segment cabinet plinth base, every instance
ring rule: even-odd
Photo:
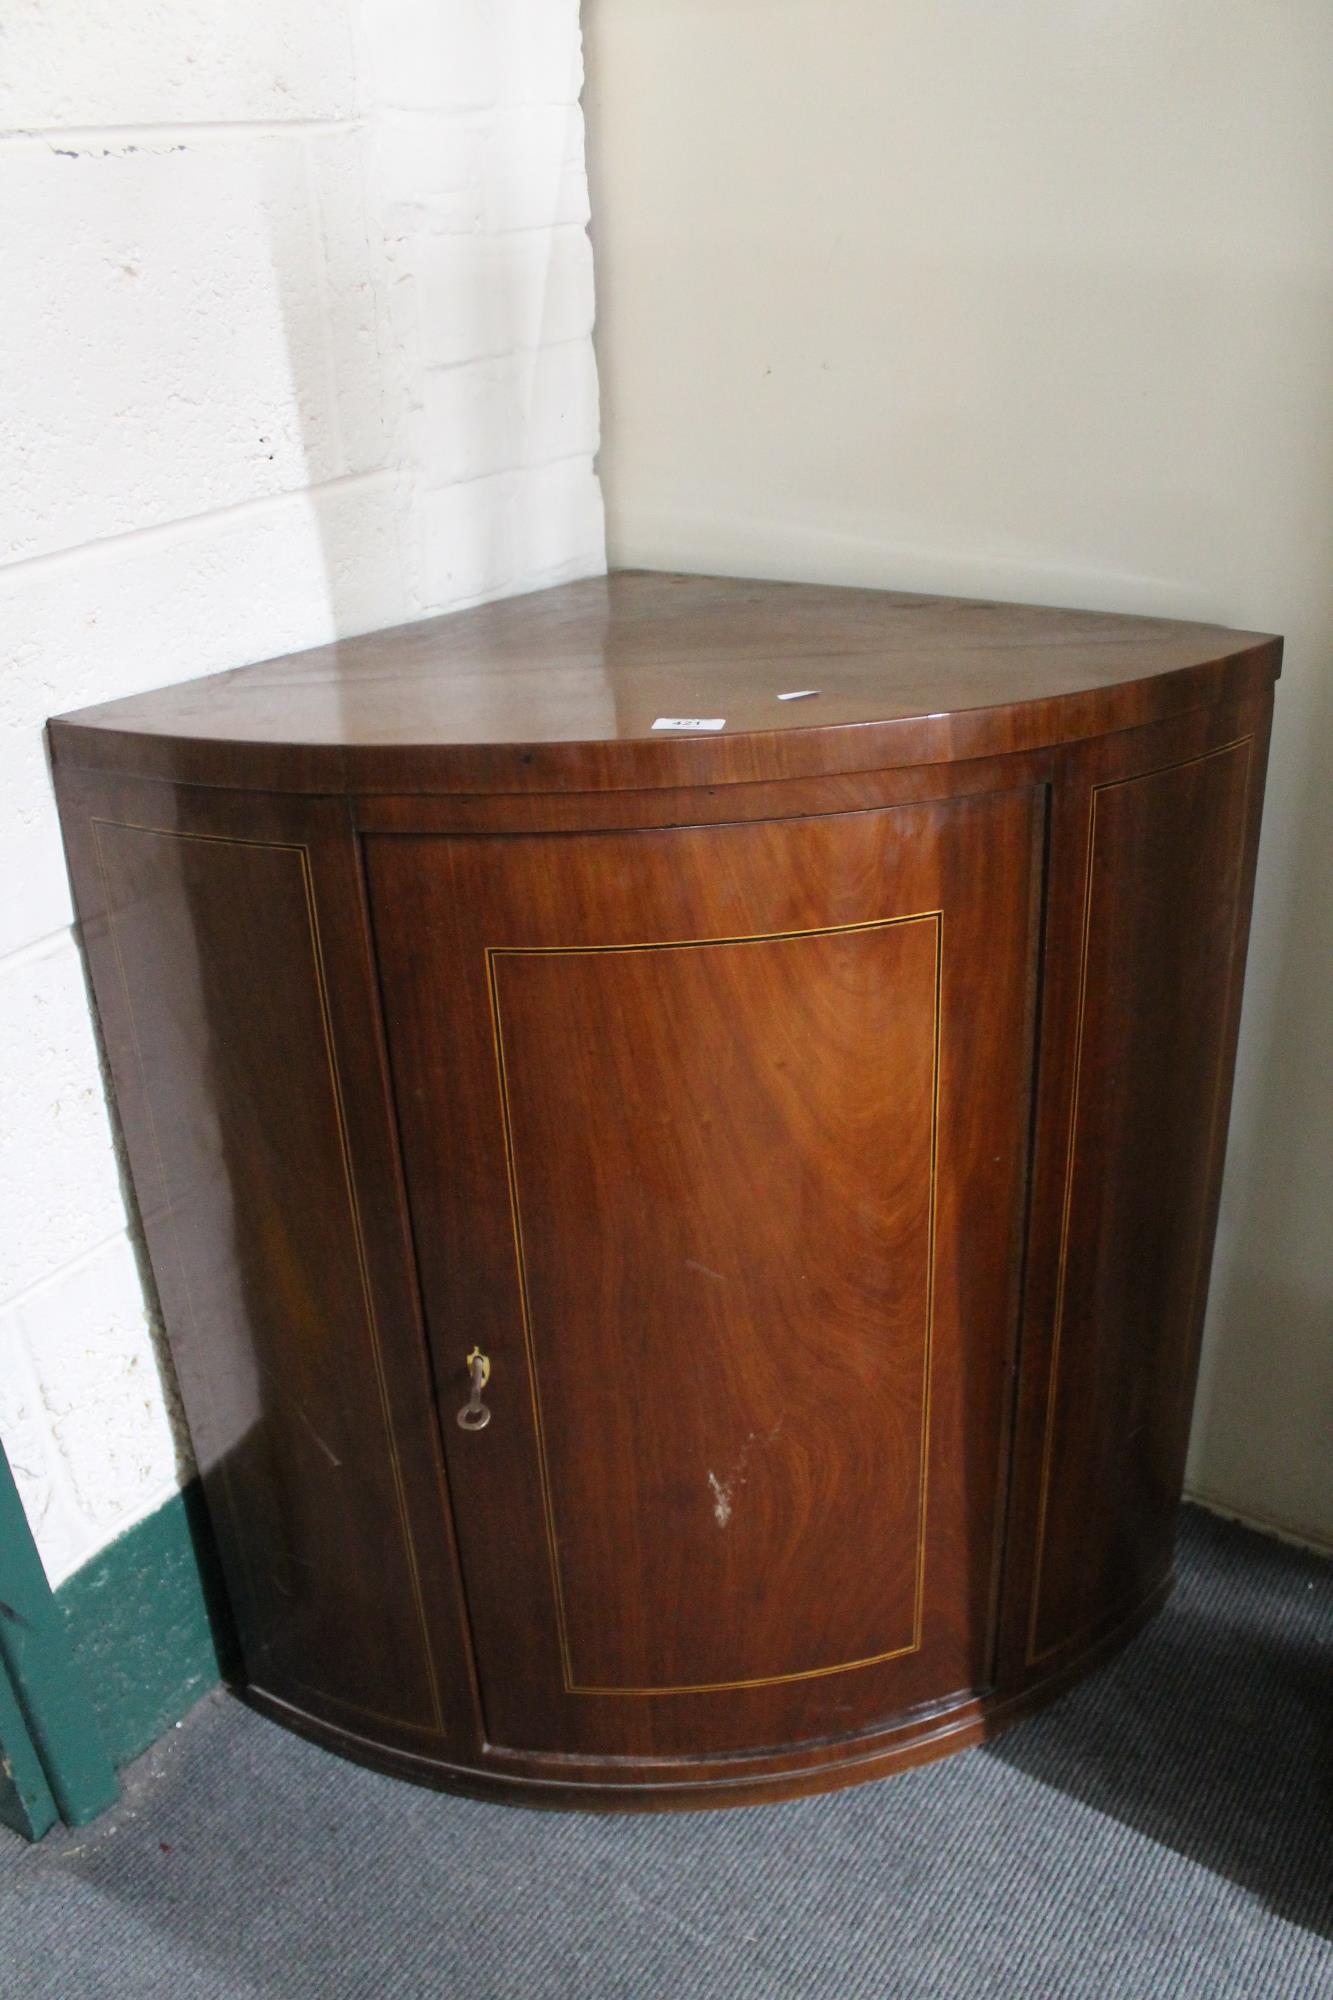
[[[1041,1709],[1116,1656],[1166,1604],[1174,1584],[1174,1573],[1166,1576],[1124,1619],[1053,1671],[1016,1690],[995,1690],[909,1722],[817,1745],[795,1746],[782,1752],[718,1758],[664,1778],[643,1764],[632,1764],[633,1776],[607,1776],[586,1765],[573,1777],[570,1758],[515,1758],[513,1769],[497,1760],[486,1767],[456,1764],[383,1743],[327,1721],[253,1685],[238,1684],[233,1691],[256,1712],[349,1761],[422,1786],[490,1802],[548,1811],[647,1812],[692,1811],[780,1802],[873,1782],[979,1745]]]

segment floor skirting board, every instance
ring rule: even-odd
[[[1333,1540],[1314,1532],[1297,1528],[1288,1523],[1269,1516],[1238,1508],[1231,1503],[1202,1489],[1186,1486],[1184,1500],[1220,1518],[1274,1538],[1290,1546],[1307,1550],[1317,1555],[1333,1558]]]

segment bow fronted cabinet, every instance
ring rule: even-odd
[[[527,1802],[668,1807],[781,1796],[858,1780],[974,1741],[1095,1665],[1151,1615],[1168,1589],[1227,1127],[1278,639],[1174,622],[804,586],[625,572],[362,638],[71,715],[50,725],[57,785],[86,949],[151,1258],[244,1653],[245,1698],[329,1747],[411,1778]]]

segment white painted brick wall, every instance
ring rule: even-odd
[[[42,744],[47,714],[604,567],[601,500],[592,462],[598,439],[577,0],[92,0],[77,8],[10,0],[0,68],[0,254],[7,281],[0,323],[0,791],[9,802],[0,908],[0,1215],[0,1430],[53,1583],[172,1493],[185,1465],[167,1370],[148,1324],[96,1054]]]

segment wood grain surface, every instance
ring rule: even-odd
[[[82,711],[52,725],[56,760],[196,783],[321,792],[525,793],[753,782],[982,758],[1103,735],[1271,685],[1281,642],[1265,636],[1162,620],[831,587],[633,572],[573,583]],[[722,732],[680,735],[653,731],[658,717],[722,718]],[[813,695],[790,703],[778,697],[805,688]]]
[[[1254,733],[1195,756],[1094,786],[1090,796],[1075,1058],[1029,1643],[1034,1660],[1056,1650],[1135,1602],[1168,1562],[1174,1506],[1181,1487],[1192,1403],[1194,1350],[1206,1289],[1212,1197],[1229,1072],[1227,1027],[1240,926],[1249,799],[1256,757]]]
[[[972,1742],[1053,1693],[1125,1640],[1166,1594],[1219,1195],[1279,641],[1202,626],[737,580],[630,575],[578,584],[111,705],[51,725],[56,781],[83,941],[157,1292],[243,1645],[245,1697],[343,1754],[427,1782],[542,1803],[671,1806],[772,1797],[851,1782]],[[489,1359],[486,1429],[460,1430],[473,1349]],[[656,714],[725,716],[709,736],[653,733]]]
[[[460,1404],[473,1340],[492,1358],[493,1426],[472,1436],[443,1421],[491,1743],[620,1753],[769,1745],[834,1718],[845,1728],[987,1680],[1006,1374],[1016,1305],[1009,1262],[1023,1180],[1039,800],[1028,790],[926,807],[696,831],[529,842],[375,839],[368,844],[372,904],[381,940],[410,922],[419,949],[380,962],[436,1377]],[[965,1352],[971,1323],[991,1330],[985,1352]]]

